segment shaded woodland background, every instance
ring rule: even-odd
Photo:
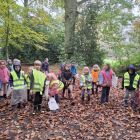
[[[0,57],[1,59],[16,58],[14,57],[21,59],[22,62],[27,63],[32,63],[36,59],[44,60],[45,56],[49,58],[51,64],[63,62],[68,61],[73,62],[79,65],[86,65],[90,66],[96,63],[102,65],[105,59],[110,62],[110,60],[112,64],[116,69],[120,69],[120,67],[124,67],[131,63],[139,65],[140,57],[140,18],[138,14],[140,6],[140,1],[138,0],[130,1],[132,0],[63,0],[0,0]],[[110,55],[107,53],[111,52]]]

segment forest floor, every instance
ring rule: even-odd
[[[66,100],[61,100],[60,106],[60,110],[56,112],[52,112],[47,109],[47,103],[43,99],[42,108],[43,113],[34,115],[32,115],[32,106],[30,102],[24,107],[26,108],[11,110],[10,107],[10,99],[0,101],[0,140],[140,140],[140,114],[137,112],[133,112],[130,107],[127,108],[123,107],[123,91],[118,89],[112,89],[110,96],[110,102],[104,106],[99,104],[101,92],[97,95],[91,95],[91,99],[89,103],[82,103],[80,97],[80,91],[78,87],[73,91],[74,99],[72,100],[64,99]]]

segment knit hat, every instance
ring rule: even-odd
[[[129,69],[135,70],[135,69],[134,65],[130,64],[128,68]]]
[[[14,61],[14,66],[21,66],[21,65],[20,61],[16,61],[15,63]]]
[[[14,59],[13,61],[13,65],[15,65],[16,62],[20,63],[22,62],[18,59]]]

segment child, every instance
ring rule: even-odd
[[[45,89],[45,86],[46,76],[43,72],[39,71],[41,70],[41,65],[42,65],[41,61],[37,60],[34,62],[34,68],[31,73],[30,78],[30,83],[31,81],[30,85],[31,83],[30,90],[30,94],[33,95],[34,95],[34,102],[33,100],[34,104],[34,108],[33,113],[34,114],[37,112],[41,112],[42,96]]]
[[[49,88],[49,94],[50,96],[55,98],[56,102],[59,103],[59,92],[60,94],[63,88],[64,88],[64,84],[59,80],[57,78],[54,73],[50,73],[47,75],[47,79],[50,81]]]
[[[98,82],[99,78],[98,80],[99,74],[100,69],[98,65],[97,64],[93,66],[92,73],[92,81],[93,79],[92,84],[92,94],[94,94],[94,89],[96,85],[96,93],[95,91],[96,95],[98,93],[98,89],[99,85],[98,87]]]
[[[64,89],[63,90],[62,97],[64,98],[65,91],[68,89],[68,93],[69,99],[72,99],[72,88],[73,88],[72,84],[72,80],[73,76],[70,70],[70,65],[68,64],[66,64],[64,68],[64,71],[62,73],[62,80],[64,84]]]
[[[5,98],[6,98],[7,86],[9,80],[9,76],[10,74],[7,67],[6,68],[6,63],[3,59],[1,62],[0,60],[0,76],[1,90],[1,95]]]
[[[109,101],[109,97],[110,89],[112,85],[112,81],[113,71],[112,72],[111,68],[109,64],[106,64],[101,72],[100,71],[99,78],[99,85],[102,86],[102,91],[101,100],[101,104],[106,103]]]
[[[90,95],[92,87],[92,77],[90,73],[90,71],[88,67],[84,67],[83,71],[83,75],[81,75],[80,83],[80,87],[82,90],[82,97],[81,98],[83,102],[85,97],[85,92],[87,92],[88,102],[90,99]]]
[[[124,103],[125,107],[128,107],[128,103],[129,95],[131,95],[131,107],[134,107],[135,103],[134,101],[135,101],[136,94],[139,88],[139,82],[140,78],[138,74],[137,75],[136,70],[134,66],[132,65],[131,64],[128,68],[127,72],[125,72],[122,83],[122,88],[125,89]]]
[[[13,68],[14,69],[10,74],[10,81],[9,79],[11,90],[12,88],[11,104],[14,108],[15,105],[17,108],[21,108],[21,107],[23,104],[24,103],[27,101],[27,91],[25,87],[26,85],[25,79],[25,75],[24,71],[21,70],[21,65],[19,61],[18,61],[14,63]]]

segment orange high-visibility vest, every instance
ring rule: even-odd
[[[96,71],[92,70],[92,76],[93,82],[96,82],[94,83],[98,82],[99,71]]]

